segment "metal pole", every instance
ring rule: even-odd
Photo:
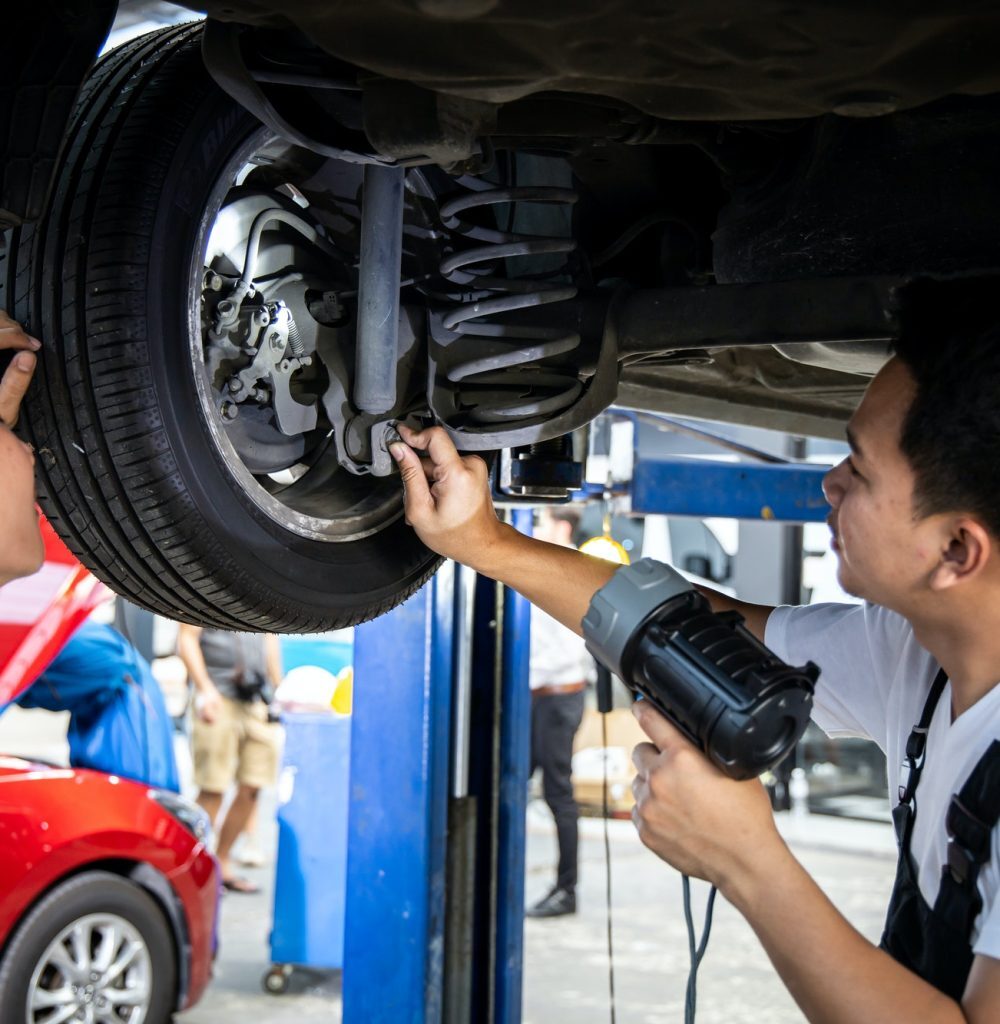
[[[472,1018],[473,982],[475,958],[475,897],[477,876],[476,845],[478,822],[478,800],[470,794],[470,744],[472,720],[473,660],[473,638],[475,607],[476,574],[464,566],[456,565],[454,603],[454,655],[455,675],[452,714],[452,751],[451,784],[448,817],[447,888],[444,961],[443,1024],[468,1024]]]
[[[782,587],[781,602],[798,605],[802,600],[802,567],[804,532],[802,525],[787,525],[782,532]],[[796,461],[804,460],[806,453],[806,443],[803,437],[791,437],[787,439],[786,450],[790,458]]]
[[[469,795],[469,755],[472,689],[472,642],[476,575],[471,569],[456,564],[455,597],[455,685],[453,719],[453,753],[451,794],[452,798],[463,798]]]

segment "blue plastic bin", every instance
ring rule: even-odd
[[[276,993],[283,991],[292,965],[328,969],[342,968],[343,963],[351,718],[330,714],[290,713],[283,716],[286,736],[281,780],[279,784],[278,845],[270,953],[274,966],[265,978],[265,988]]]

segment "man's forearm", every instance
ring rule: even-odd
[[[272,686],[276,687],[280,685],[283,675],[281,652],[279,638],[271,633],[264,637],[267,673]]]
[[[584,554],[577,550],[527,537],[510,526],[504,526],[499,532],[494,543],[477,554],[471,565],[476,571],[499,581],[520,593],[532,603],[575,632],[582,635],[581,623],[595,592],[610,580],[618,566],[613,563]]]
[[[198,692],[210,692],[216,689],[215,685],[208,674],[198,638],[183,634],[178,637],[177,648],[178,654],[187,669],[188,676]]]
[[[547,543],[527,537],[510,526],[505,526],[494,544],[479,552],[472,568],[516,590],[537,606],[579,634],[582,620],[595,593],[610,580],[618,568],[616,564],[584,554],[575,549]],[[744,618],[749,629],[762,640],[771,607],[743,602],[707,587],[698,586],[699,591],[708,599],[715,612],[737,610]]]
[[[707,598],[714,612],[736,611],[744,618],[747,629],[763,643],[767,620],[773,610],[773,606],[756,604],[739,600],[708,587],[696,584],[696,588]]]
[[[861,1021],[876,1021],[880,1024],[965,1024],[967,1019],[959,1005],[861,936],[835,908],[783,843],[780,853],[770,850],[757,869],[723,884],[722,891],[750,923],[785,984],[811,1024],[856,1024]]]
[[[401,441],[390,445],[391,456],[398,461],[403,482],[406,518],[426,545],[439,554],[456,560],[511,587],[575,632],[581,633],[581,622],[595,592],[610,580],[618,566],[571,549],[526,538],[510,526],[497,521],[491,497],[488,468],[480,457],[461,457],[447,434],[440,426],[417,431],[399,423]],[[705,591],[716,610],[736,609],[745,617],[751,630],[761,637],[769,610],[739,602],[712,591]],[[423,463],[417,455],[418,449],[426,454]]]

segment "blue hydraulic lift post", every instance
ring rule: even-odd
[[[396,610],[355,629],[354,670],[358,682],[352,716],[342,1020],[346,1024],[436,1024],[441,1020],[444,925],[445,867],[455,600],[453,565],[447,563],[432,581]]]

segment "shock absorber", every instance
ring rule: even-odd
[[[446,378],[459,386],[459,403],[469,424],[509,426],[553,417],[575,403],[583,388],[570,359],[553,365],[552,359],[570,354],[580,346],[580,335],[572,329],[528,323],[522,314],[514,323],[506,314],[565,301],[576,296],[577,288],[556,278],[560,271],[545,271],[523,278],[498,273],[498,264],[515,259],[542,262],[542,258],[570,254],[577,248],[574,238],[528,234],[513,230],[515,205],[527,203],[573,205],[579,197],[573,189],[548,186],[518,186],[476,189],[442,204],[440,211],[443,224],[457,237],[479,243],[446,256],[440,264],[440,274],[463,298],[441,318],[441,326],[449,347],[462,346],[447,368]],[[486,207],[509,207],[508,228],[483,226],[484,217],[475,215]]]

